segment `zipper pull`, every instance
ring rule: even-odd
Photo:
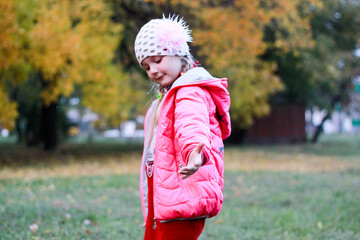
[[[153,228],[155,231],[157,227],[156,223],[157,219],[155,217],[154,220]]]

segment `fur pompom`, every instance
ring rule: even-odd
[[[164,15],[157,27],[155,36],[157,37],[159,45],[165,50],[166,48],[171,55],[187,55],[189,52],[189,47],[187,42],[192,42],[192,38],[190,34],[191,32],[188,27],[185,21],[181,18],[180,20],[178,16],[174,16],[167,18]]]

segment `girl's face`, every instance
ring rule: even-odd
[[[165,87],[171,86],[174,81],[179,77],[181,73],[182,65],[181,61],[179,57],[169,56],[151,56],[144,59],[142,63],[143,68],[145,69],[147,73],[149,78],[160,85],[160,86]]]

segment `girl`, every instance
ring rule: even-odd
[[[178,239],[185,240],[198,239],[203,229],[206,218],[215,216],[220,212],[223,199],[222,195],[224,166],[223,160],[224,152],[223,140],[229,136],[231,131],[229,114],[230,98],[227,89],[227,79],[220,79],[212,77],[205,69],[197,66],[192,59],[187,42],[192,41],[188,27],[185,22],[177,17],[162,18],[150,21],[141,28],[135,40],[135,52],[138,62],[147,73],[149,78],[157,84],[159,93],[147,113],[145,120],[145,137],[140,179],[140,188],[142,205],[145,224],[145,239]]]

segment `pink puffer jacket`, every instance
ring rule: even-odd
[[[212,77],[205,69],[198,67],[190,70],[177,79],[163,100],[164,102],[160,113],[156,136],[155,155],[153,179],[154,183],[154,214],[156,219],[162,221],[166,220],[215,216],[220,212],[223,200],[222,190],[223,186],[224,162],[223,163],[224,149],[223,140],[229,136],[231,131],[230,116],[229,117],[230,98],[227,89],[227,79],[220,79]],[[202,151],[205,161],[196,173],[184,180],[180,179],[178,172],[180,164],[186,167],[188,156],[191,152],[200,142],[206,143]],[[147,181],[144,169],[144,155],[140,177],[140,188],[144,219],[146,223],[147,207]],[[145,125],[145,133],[148,122],[146,116]]]

